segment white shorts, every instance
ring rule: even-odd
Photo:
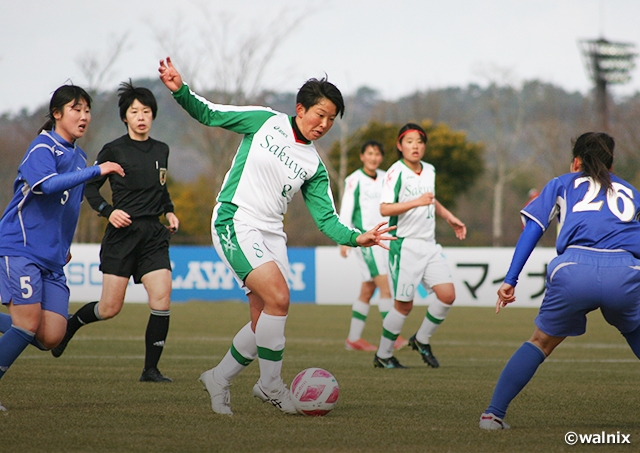
[[[371,247],[359,247],[355,250],[354,250],[360,271],[362,282],[368,282],[373,281],[374,278],[381,275],[386,275],[388,272],[388,251],[382,247],[376,246]]]
[[[240,287],[244,289],[246,294],[251,293],[244,283],[244,281],[249,273],[261,265],[271,261],[276,263],[287,283],[290,281],[289,266],[286,244],[287,237],[282,228],[272,230],[260,229],[234,219],[223,212],[219,212],[217,217],[215,213],[212,222],[212,236],[213,244],[220,258],[232,272]]]
[[[428,291],[435,285],[447,283],[453,283],[452,275],[445,257],[442,252],[442,247],[434,241],[411,238],[399,238],[395,241],[391,241],[389,256],[389,267],[394,297],[397,301],[408,302],[413,301],[416,290],[421,282]]]

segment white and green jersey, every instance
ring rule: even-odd
[[[223,211],[235,219],[257,227],[269,229],[282,228],[282,223],[289,204],[296,193],[301,190],[306,204],[318,228],[332,240],[343,245],[357,246],[356,241],[359,232],[347,227],[340,222],[334,205],[327,171],[312,142],[297,140],[292,125],[293,119],[287,115],[267,108],[250,106],[242,107],[214,104],[192,92],[186,84],[172,94],[182,107],[194,118],[205,125],[223,128],[244,135],[217,198],[218,204],[228,204]]]
[[[387,171],[379,203],[399,203],[413,200],[425,193],[435,193],[435,166],[421,161],[422,169],[421,173],[417,174],[404,163],[402,158],[393,164]],[[397,226],[397,229],[390,233],[401,238],[409,237],[430,240],[435,240],[435,204],[430,205],[417,207],[397,216],[390,216],[389,221],[389,226]]]
[[[356,228],[362,231],[368,231],[380,223],[389,220],[380,214],[380,198],[386,172],[377,169],[375,178],[368,175],[360,168],[345,178],[345,187],[342,199],[340,211],[340,219],[345,225]]]

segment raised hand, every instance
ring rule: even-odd
[[[167,57],[165,64],[165,60],[160,60],[160,65],[158,70],[160,74],[160,78],[167,87],[173,92],[177,91],[183,84],[181,76],[175,68],[172,63],[170,57]]]

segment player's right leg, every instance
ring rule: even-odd
[[[255,338],[260,369],[260,378],[253,391],[254,396],[272,404],[287,413],[296,413],[289,392],[281,379],[282,360],[284,352],[285,338],[284,333],[290,298],[287,280],[289,269],[286,247],[286,236],[283,231],[265,231],[235,220],[233,207],[223,203],[215,207],[212,222],[212,239],[218,254],[248,293],[252,293],[257,297],[249,299],[254,326]],[[263,308],[261,313],[258,308]]]
[[[384,275],[377,275],[373,280],[379,292],[378,308],[383,321],[387,314],[394,307],[394,301],[390,292],[389,277],[386,270]],[[403,348],[408,345],[408,341],[399,334],[394,343],[394,350],[398,350]],[[387,250],[381,249],[384,253],[385,269],[388,269]]]
[[[396,301],[394,308],[389,311],[383,322],[381,338],[378,349],[373,361],[374,367],[381,368],[407,368],[400,364],[393,355],[394,346],[406,319],[411,310],[413,305],[413,301]]]
[[[255,334],[260,370],[260,378],[253,389],[253,395],[265,402],[269,402],[283,412],[290,414],[297,413],[292,401],[289,389],[287,389],[281,377],[282,363],[286,339],[284,334],[289,305],[289,289],[286,281],[276,263],[272,261],[261,265],[252,271],[245,280],[247,287],[264,302],[264,308],[256,323]]]
[[[361,285],[360,297],[352,304],[352,314],[349,333],[345,343],[346,350],[352,350],[375,351],[377,348],[362,338],[362,334],[370,308],[369,302],[376,288],[374,281],[364,281]]]
[[[396,340],[399,336],[407,316],[411,312],[416,288],[419,283],[424,267],[421,258],[419,246],[420,242],[414,243],[415,241],[409,238],[400,238],[395,241],[391,241],[389,253],[389,273],[396,303],[383,320],[382,333],[377,353],[374,359],[374,366],[384,368],[405,368],[401,366],[397,366],[392,362],[386,363],[392,357]]]

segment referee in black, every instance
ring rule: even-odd
[[[131,82],[120,84],[118,105],[121,118],[127,128],[127,134],[105,145],[98,155],[96,164],[108,161],[120,163],[125,172],[125,177],[111,175],[98,177],[86,184],[85,195],[92,208],[109,220],[101,245],[100,258],[100,269],[103,274],[103,285],[100,301],[90,302],[82,307],[69,319],[64,340],[51,352],[55,358],[60,356],[77,330],[87,324],[112,318],[121,312],[129,279],[132,275],[135,283],[142,283],[148,295],[148,301],[151,312],[145,335],[146,351],[144,368],[139,381],[156,382],[171,382],[170,378],[163,376],[158,369],[158,363],[163,350],[169,326],[172,281],[169,248],[171,234],[178,230],[179,224],[166,184],[169,150],[166,144],[153,139],[149,135],[152,123],[157,113],[157,103],[152,91],[143,87],[134,87]],[[99,191],[108,178],[112,193],[112,204],[108,204]],[[164,214],[169,226],[162,225],[158,217]]]

